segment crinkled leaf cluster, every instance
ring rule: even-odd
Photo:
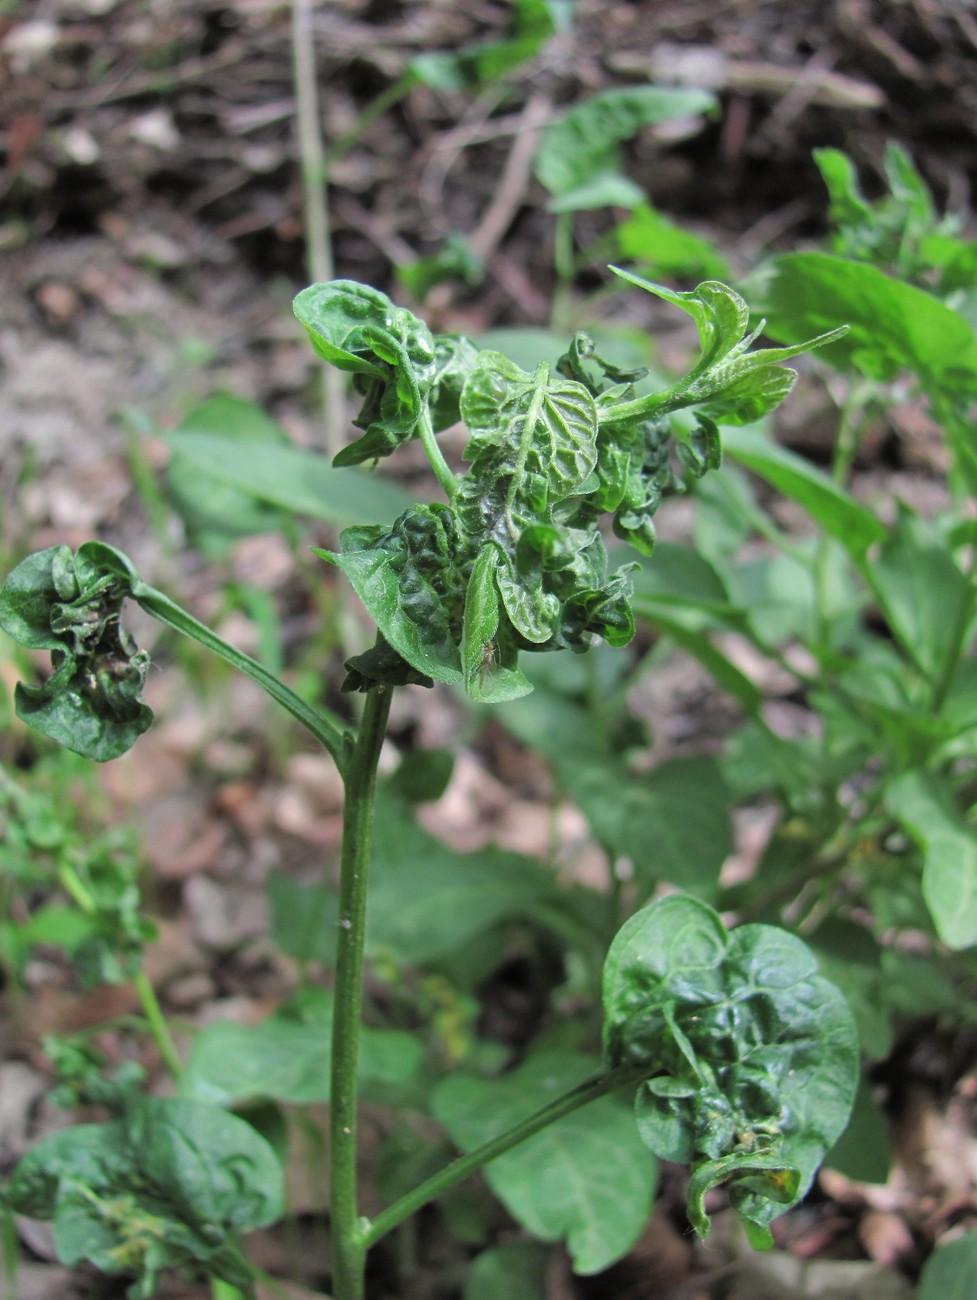
[[[531,687],[517,665],[520,650],[588,649],[598,638],[623,646],[633,635],[629,565],[611,572],[601,530],[606,515],[616,534],[646,555],[654,546],[653,515],[664,497],[721,462],[718,422],[741,423],[758,418],[782,400],[796,376],[776,363],[820,342],[749,353],[758,330],[745,334],[748,312],[742,297],[718,282],[707,282],[691,293],[677,293],[622,272],[624,279],[689,311],[699,327],[703,353],[689,374],[660,393],[639,394],[636,385],[645,372],[622,372],[602,359],[586,335],[577,335],[564,357],[529,374],[499,352],[478,352],[467,339],[432,335],[422,322],[377,291],[346,280],[314,285],[296,298],[296,312],[319,355],[351,373],[364,402],[355,424],[366,432],[336,457],[337,466],[377,459],[411,438],[420,437],[449,495],[449,503],[414,505],[391,525],[350,528],[341,535],[341,553],[319,552],[344,570],[381,631],[377,647],[349,663],[346,689],[368,689],[374,684],[441,681],[461,685],[475,699],[494,703],[527,693]],[[443,464],[432,435],[460,418],[468,426],[467,473],[454,478]],[[674,447],[669,413],[696,406],[696,427]]]
[[[268,1143],[247,1122],[215,1106],[179,1100],[132,1096],[124,1118],[60,1130],[41,1140],[16,1167],[6,1196],[14,1211],[31,1218],[52,1220],[58,1256],[64,1264],[89,1263],[105,1272],[136,1278],[127,1294],[134,1300],[146,1300],[154,1295],[157,1273],[165,1267],[197,1265],[253,1298],[253,1274],[239,1243],[239,1234],[276,1221],[283,1211],[282,1168]]]
[[[141,697],[150,662],[148,654],[137,647],[120,622],[121,605],[139,579],[127,559],[111,547],[92,541],[81,546],[75,554],[66,544],[32,554],[10,573],[0,594],[0,627],[26,648],[50,650],[53,672],[41,686],[17,685],[15,699],[18,716],[71,750],[101,762],[124,753],[151,724],[153,715]]]
[[[612,1066],[647,1063],[650,1075],[636,1098],[636,1116],[642,1140],[661,1158],[694,1165],[689,1191],[689,1220],[703,1236],[709,1228],[702,1201],[708,1189],[727,1183],[731,1202],[746,1222],[756,1245],[769,1244],[768,1222],[804,1195],[824,1155],[845,1128],[858,1079],[859,1057],[857,1035],[851,1014],[839,990],[818,974],[816,959],[800,939],[770,925],[744,925],[728,934],[715,911],[687,896],[671,896],[637,913],[622,927],[611,946],[604,969],[605,1048]]]
[[[435,339],[426,325],[406,309],[396,307],[385,294],[354,281],[338,280],[312,285],[297,296],[293,307],[318,355],[341,370],[351,372],[363,405],[354,423],[364,434],[337,455],[334,463],[340,467],[363,463],[389,454],[402,443],[418,435],[421,418],[429,417],[436,432],[457,421],[459,391],[476,352],[467,339],[443,334]]]

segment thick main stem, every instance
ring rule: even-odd
[[[331,1224],[333,1243],[333,1294],[336,1300],[363,1300],[365,1247],[357,1210],[357,1058],[362,1002],[362,980],[367,892],[377,768],[391,702],[392,689],[380,687],[367,693],[365,710],[345,775],[345,795],[332,1044],[330,1134]]]

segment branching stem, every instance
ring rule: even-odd
[[[314,709],[259,663],[230,645],[161,592],[145,583],[133,583],[132,598],[151,615],[194,640],[254,680],[265,692],[303,725],[328,751],[343,774],[353,739],[340,720],[324,710]]]

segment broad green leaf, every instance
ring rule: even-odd
[[[618,146],[648,126],[676,118],[713,112],[718,101],[709,91],[648,85],[612,89],[598,94],[570,109],[563,118],[546,128],[535,162],[535,175],[554,197],[549,204],[550,211],[564,212],[613,204],[634,208],[643,198],[641,190],[623,176]]]
[[[58,1257],[67,1265],[89,1263],[108,1273],[128,1275],[140,1280],[132,1295],[151,1297],[157,1272],[164,1267],[197,1267],[253,1296],[252,1271],[240,1248],[237,1234],[275,1222],[283,1212],[282,1168],[268,1143],[245,1121],[214,1106],[180,1100],[140,1097],[131,1099],[126,1117],[106,1123],[78,1125],[44,1137],[16,1167],[9,1188],[10,1205],[27,1217],[53,1220]]]
[[[870,265],[822,253],[799,253],[776,258],[758,280],[755,306],[767,317],[767,332],[778,339],[796,340],[844,321],[850,325],[849,333],[826,348],[824,357],[836,365],[857,368],[873,378],[886,381],[905,369],[916,375],[929,393],[972,398],[977,392],[977,338],[969,324],[931,294],[890,276]]]
[[[856,1181],[880,1184],[888,1183],[892,1156],[888,1121],[867,1084],[861,1083],[856,1095],[850,1121],[845,1131],[826,1156],[825,1165]]]
[[[663,879],[706,898],[713,899],[720,869],[732,846],[729,812],[730,798],[715,761],[708,758],[677,758],[661,764],[648,773],[636,773],[596,740],[592,720],[585,709],[541,689],[528,699],[514,703],[506,713],[506,726],[550,761],[560,784],[586,817],[595,839],[613,856],[629,858],[642,891],[649,891]]]
[[[547,1275],[550,1252],[536,1241],[507,1241],[484,1251],[473,1261],[465,1287],[463,1300],[497,1300],[501,1296],[519,1296],[519,1300],[545,1300]]]
[[[530,916],[554,887],[548,874],[535,860],[491,847],[461,857],[408,818],[390,808],[377,820],[374,831],[374,861],[371,871],[370,907],[366,943],[370,955],[391,957],[402,963],[433,962],[510,917]]]
[[[217,1021],[196,1037],[180,1082],[181,1095],[188,1099],[228,1107],[259,1098],[298,1104],[329,1101],[332,1011],[332,997],[324,995],[313,999],[307,998],[253,1026]],[[360,1041],[359,1072],[363,1087],[396,1087],[411,1083],[419,1073],[423,1052],[420,1041],[409,1032],[363,1027]]]
[[[397,281],[405,287],[416,301],[423,302],[434,288],[442,283],[460,282],[469,287],[476,287],[484,282],[487,272],[486,266],[480,256],[473,251],[463,235],[450,231],[441,245],[434,253],[396,266]]]
[[[890,978],[882,969],[883,952],[871,934],[865,929],[846,919],[832,918],[821,924],[811,937],[811,944],[817,956],[822,973],[843,992],[855,1018],[863,1055],[875,1060],[884,1060],[890,1055],[893,1042],[892,1009],[887,996]],[[765,874],[763,862],[760,874]]]
[[[633,1140],[633,1121],[619,1100],[606,1096],[550,1126],[485,1166],[485,1178],[510,1212],[530,1233],[544,1241],[566,1241],[576,1273],[597,1273],[627,1252],[639,1235],[649,1215],[657,1179],[656,1163]],[[434,1093],[433,1112],[459,1146],[466,1151],[479,1146],[571,1089],[598,1068],[598,1062],[573,1054],[551,1052],[531,1057],[525,1064],[500,1079],[488,1080],[458,1075],[445,1080]]]
[[[952,651],[951,639],[959,633],[959,622],[970,596],[970,583],[958,567],[947,544],[936,530],[908,508],[901,505],[896,523],[868,570],[873,590],[879,599],[891,632],[905,653],[927,678],[934,679]]]
[[[266,502],[290,514],[307,516],[341,526],[390,521],[409,507],[410,497],[393,482],[366,471],[333,469],[322,456],[287,445],[249,447],[246,454],[229,447],[226,441],[204,433],[176,431],[165,439],[183,461],[207,481],[223,483],[255,502]],[[263,528],[277,529],[279,516],[265,512]]]
[[[734,699],[749,716],[757,716],[764,702],[764,696],[758,686],[723,653],[713,643],[705,633],[687,625],[680,615],[669,616],[669,606],[656,604],[638,597],[635,601],[635,613],[644,618],[699,662],[711,676],[718,687]]]
[[[174,505],[194,537],[216,550],[235,538],[262,532],[279,531],[283,522],[281,514],[271,506],[284,504],[273,497],[250,492],[219,471],[225,465],[251,466],[256,457],[274,465],[277,454],[287,453],[291,446],[283,429],[254,403],[222,392],[193,408],[167,440],[173,452],[165,473]],[[210,460],[183,454],[181,442],[192,450],[197,439],[210,448]]]
[[[587,818],[596,839],[615,855],[629,859],[642,890],[649,892],[657,882],[665,880],[702,898],[714,899],[721,866],[733,848],[728,794],[715,761],[708,758],[677,758],[664,762],[645,775],[634,775],[621,765],[576,760],[571,752],[555,764],[568,792]]]
[[[977,944],[977,831],[959,816],[927,773],[908,771],[890,783],[886,795],[886,805],[890,813],[917,841],[923,853],[922,891],[939,937],[952,949],[968,948]]]
[[[272,935],[277,948],[301,963],[314,961],[334,965],[338,919],[338,896],[334,887],[327,883],[302,884],[283,871],[275,871],[268,877],[267,890],[272,912]]]
[[[29,648],[51,650],[52,673],[41,686],[17,685],[14,702],[19,717],[70,750],[100,762],[120,756],[151,725],[153,714],[140,695],[150,667],[149,655],[139,649],[120,621],[121,606],[139,579],[124,555],[102,543],[85,543],[74,555],[66,545],[31,554],[9,574],[0,593],[0,628]]]
[[[920,1278],[917,1300],[974,1300],[977,1295],[977,1231],[971,1231],[938,1247],[926,1262]]]
[[[745,925],[728,934],[716,912],[691,898],[675,895],[651,904],[626,922],[611,945],[604,968],[605,1046],[611,1065],[646,1063],[651,1078],[639,1090],[635,1110],[642,1140],[661,1158],[693,1163],[689,1218],[703,1231],[701,1196],[707,1187],[729,1180],[732,1205],[763,1237],[770,1220],[806,1193],[819,1164],[847,1123],[858,1078],[858,1043],[852,1016],[838,990],[818,974],[815,958],[799,939],[772,926]]]
[[[660,212],[645,203],[639,203],[629,218],[618,226],[615,232],[619,252],[622,257],[648,267],[657,275],[692,277],[699,279],[726,279],[730,272],[725,261],[713,244],[675,224]]]
[[[885,538],[885,528],[879,519],[818,469],[794,453],[747,429],[724,430],[723,446],[730,456],[763,478],[779,491],[802,505],[814,521],[829,535],[841,542],[852,556],[861,558],[872,544]]]

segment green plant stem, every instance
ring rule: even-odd
[[[150,980],[144,970],[139,970],[134,976],[133,981],[144,1015],[161,1056],[173,1079],[177,1080],[181,1077],[183,1068],[174,1041]]]
[[[457,489],[457,479],[445,460],[433,429],[429,408],[426,404],[422,410],[418,427],[419,438],[436,476],[450,503],[454,500]]]
[[[132,587],[132,597],[146,612],[197,642],[251,678],[311,733],[332,756],[342,774],[345,770],[352,743],[352,736],[339,719],[324,711],[314,709],[259,663],[236,649],[162,593],[145,583],[135,582]]]
[[[565,212],[555,215],[553,243],[553,259],[556,282],[554,287],[551,323],[554,330],[561,331],[569,328],[573,287],[576,271],[573,237],[573,213]]]
[[[465,1155],[460,1157],[400,1198],[365,1226],[361,1238],[362,1249],[367,1249],[428,1203],[438,1198],[496,1158],[548,1126],[601,1097],[647,1078],[652,1071],[645,1064],[620,1066],[592,1077],[531,1115],[510,1129]]]
[[[860,441],[864,423],[863,417],[866,407],[876,391],[875,383],[865,382],[852,387],[842,407],[832,461],[831,476],[835,483],[843,487],[847,482]],[[825,660],[830,650],[829,639],[831,619],[828,607],[829,594],[828,587],[832,538],[822,533],[818,540],[813,567],[813,575],[815,598],[815,621],[817,644],[820,650],[821,682],[825,681],[827,674]]]
[[[351,147],[369,127],[375,121],[406,96],[417,81],[413,72],[409,70],[380,93],[365,107],[351,127],[334,141],[326,154],[326,163],[329,167],[346,155]]]
[[[367,692],[363,717],[345,775],[345,795],[332,1039],[330,1133],[331,1223],[333,1242],[333,1292],[336,1300],[362,1300],[365,1250],[357,1212],[357,1060],[362,1004],[362,977],[367,893],[377,769],[393,692],[382,687]]]

